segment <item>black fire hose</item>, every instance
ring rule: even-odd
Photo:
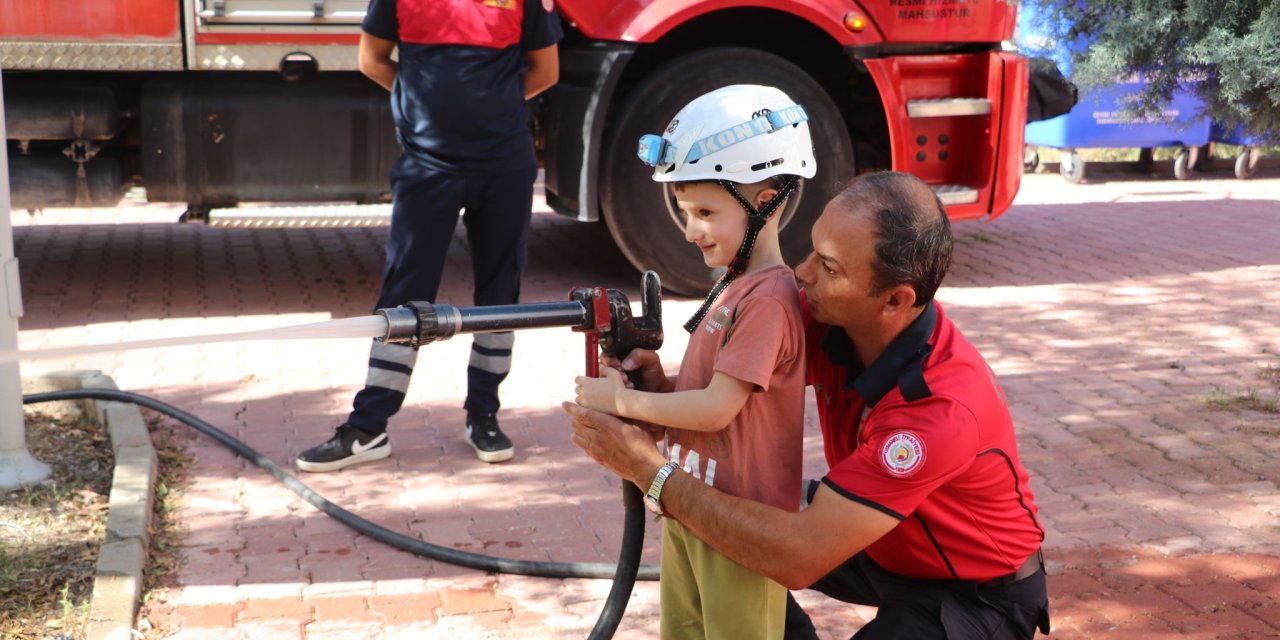
[[[646,512],[640,491],[628,482],[623,482],[625,516],[623,541],[618,565],[599,563],[548,562],[506,559],[439,546],[396,532],[364,519],[326,499],[254,449],[194,415],[151,397],[129,392],[110,389],[78,389],[23,395],[23,404],[85,399],[125,402],[148,408],[181,421],[264,469],[313,506],[356,531],[385,544],[438,561],[489,572],[552,578],[613,578],[614,582],[600,615],[589,637],[593,640],[604,640],[611,638],[621,620],[635,579],[658,580],[658,566],[640,565]]]

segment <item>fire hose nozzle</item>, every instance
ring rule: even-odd
[[[593,335],[609,355],[623,356],[633,348],[657,349],[663,340],[660,305],[660,285],[656,273],[646,272],[642,281],[643,311],[642,316],[633,316],[626,297],[621,291],[596,287],[572,289],[569,301],[485,306],[463,308],[425,302],[409,302],[398,307],[378,309],[374,312],[387,320],[385,335],[378,339],[388,343],[406,344],[415,348],[466,333],[492,333],[551,327],[568,327]],[[593,352],[591,361],[597,360]]]
[[[455,334],[461,322],[461,315],[456,307],[445,304],[433,304],[425,302],[410,302],[398,307],[379,309],[374,314],[385,316],[388,324],[386,334],[380,338],[383,342],[405,344],[417,348],[439,340],[447,340]]]

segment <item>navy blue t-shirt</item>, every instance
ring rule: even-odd
[[[511,8],[515,2],[524,2],[518,42],[501,48],[488,42],[457,44],[470,38],[465,27],[454,28],[445,21],[440,24],[406,26],[402,31],[399,15],[415,15],[404,7],[398,12],[396,0],[371,0],[363,24],[363,30],[373,36],[397,43],[399,64],[390,100],[402,150],[430,169],[453,173],[476,174],[505,173],[537,165],[524,95],[524,52],[555,45],[564,35],[554,10],[545,9],[541,0],[485,0],[484,5]],[[450,44],[422,44],[404,39],[401,34],[428,32],[426,39],[442,40]],[[425,3],[442,2],[425,12],[439,14],[448,0],[397,0],[421,8]]]

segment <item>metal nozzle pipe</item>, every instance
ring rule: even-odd
[[[384,342],[407,343],[415,347],[450,338],[459,333],[485,333],[551,327],[571,327],[590,328],[590,315],[586,306],[577,300],[573,301],[459,308],[446,304],[434,304],[422,302],[411,302],[399,307],[379,309],[375,313],[388,318],[387,334],[381,338]]]

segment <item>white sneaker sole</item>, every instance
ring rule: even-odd
[[[295,460],[297,469],[304,472],[326,472],[335,471],[355,464],[383,459],[388,457],[392,451],[389,443],[385,446],[358,453],[343,459],[330,462],[309,462],[299,459]]]
[[[501,462],[509,460],[514,457],[514,447],[496,451],[484,451],[480,449],[468,438],[464,438],[468,444],[472,447],[475,452],[478,459],[484,462],[491,463]]]

